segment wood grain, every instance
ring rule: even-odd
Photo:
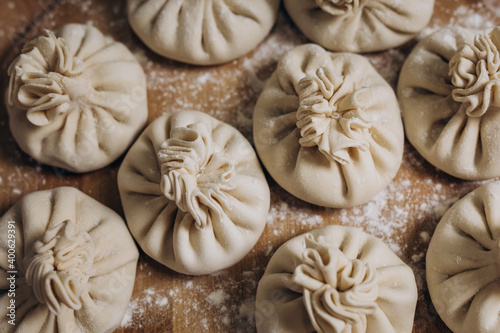
[[[480,185],[476,182],[465,182],[445,175],[428,164],[406,143],[403,164],[395,180],[383,194],[368,204],[348,210],[328,209],[311,205],[294,198],[268,178],[272,193],[272,206],[266,229],[255,247],[241,262],[226,270],[207,276],[185,276],[160,265],[141,252],[132,302],[129,307],[131,319],[115,332],[255,332],[255,324],[265,316],[264,309],[254,309],[255,294],[258,282],[271,256],[280,245],[294,236],[324,225],[341,224],[358,226],[390,243],[403,260],[413,268],[419,285],[419,299],[415,319],[414,332],[438,333],[449,332],[432,307],[425,284],[425,252],[431,235],[442,213],[442,207]],[[53,29],[70,22],[91,23],[114,38],[123,42],[136,54],[148,76],[149,122],[162,114],[181,109],[196,109],[210,114],[237,127],[251,140],[251,114],[263,83],[274,69],[279,52],[306,41],[282,9],[277,25],[267,39],[255,50],[243,58],[221,66],[205,67],[190,66],[163,58],[149,51],[129,28],[125,11],[125,1],[76,1],[24,0],[10,1],[0,0],[0,54],[2,58],[2,92],[6,86],[6,68],[24,42],[39,34],[43,28]],[[75,174],[48,166],[40,165],[20,150],[11,136],[2,93],[0,110],[0,215],[25,194],[64,185],[74,186],[123,215],[117,188],[116,175],[121,159],[101,170],[85,174]],[[473,0],[436,0],[435,13],[429,26],[435,28],[449,25],[500,25],[498,10],[494,11],[487,6],[495,1],[478,2]],[[415,44],[415,39],[395,50],[368,55],[370,59],[394,87],[403,59]]]

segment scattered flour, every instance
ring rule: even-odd
[[[209,302],[213,305],[218,306],[222,305],[227,299],[228,297],[223,290],[219,289],[221,290],[217,290],[209,294],[207,297],[208,302]]]
[[[398,76],[401,68],[406,58],[406,54],[399,49],[392,49],[385,52],[366,55],[368,59],[374,67],[379,73],[394,89],[396,88]]]
[[[441,217],[442,217],[447,210],[457,201],[460,199],[457,197],[453,197],[451,198],[447,198],[436,203],[433,207],[434,212],[436,216]]]
[[[424,231],[422,231],[419,235],[422,241],[427,243],[428,241],[429,243],[430,237],[430,236],[428,232]]]
[[[129,304],[129,305],[125,314],[121,322],[120,327],[129,327],[132,323],[132,321],[134,314],[135,313],[139,311],[138,304],[138,300],[132,300]]]
[[[437,20],[432,20],[428,26],[419,33],[419,39],[420,39],[430,34],[440,28],[448,25],[451,26],[460,26],[473,29],[485,29],[498,25],[500,14],[500,6],[498,0],[486,0],[484,5],[480,0],[467,6],[463,5],[460,5],[453,9],[447,8],[442,9],[440,4],[436,1],[436,9],[445,12],[449,17],[449,22],[444,22]]]
[[[421,261],[424,257],[425,256],[425,252],[420,252],[420,253],[412,255],[411,260],[412,258],[413,262],[417,262]]]
[[[153,288],[150,288],[143,290],[140,297],[135,299],[132,299],[123,318],[121,322],[120,327],[129,327],[140,323],[146,319],[145,316],[147,309],[155,306],[159,312],[161,308],[162,308],[168,305],[169,301],[168,297],[166,295],[162,295],[162,292],[158,291]],[[142,324],[139,324],[139,327],[142,327]]]
[[[163,298],[159,298],[155,300],[155,303],[156,305],[161,307],[166,305],[168,302],[168,298],[166,297],[161,297]]]

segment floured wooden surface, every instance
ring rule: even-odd
[[[425,252],[437,222],[449,205],[482,183],[461,181],[435,170],[406,142],[403,164],[395,180],[373,200],[363,206],[340,210],[317,207],[294,198],[268,178],[272,194],[272,204],[265,231],[254,249],[239,264],[210,276],[192,277],[173,272],[141,253],[133,298],[121,326],[116,332],[198,332],[255,332],[255,324],[266,315],[265,309],[253,308],[257,284],[270,258],[278,247],[293,236],[329,224],[356,226],[384,240],[415,272],[419,291],[419,299],[413,332],[449,332],[431,305],[425,282]],[[32,0],[0,1],[0,50],[2,57],[2,92],[6,85],[5,69],[24,41],[38,35],[43,28],[53,29],[70,22],[93,24],[107,34],[125,43],[137,57],[146,72],[148,82],[149,122],[163,114],[177,110],[188,109],[203,111],[238,128],[246,137],[252,140],[252,112],[257,98],[280,56],[288,50],[307,41],[281,9],[277,24],[265,41],[247,56],[222,66],[208,67],[195,67],[168,60],[154,54],[145,47],[129,28],[125,12],[125,1],[70,0],[64,1]],[[116,183],[116,175],[121,159],[104,169],[83,175],[78,175],[36,163],[18,148],[10,133],[2,94],[0,118],[0,215],[26,193],[63,185],[73,185],[123,215]],[[484,28],[500,24],[500,3],[496,0],[473,1],[467,0],[436,0],[435,15],[420,37],[448,24],[474,28]],[[403,61],[417,41],[413,40],[399,48],[366,56],[393,88]]]

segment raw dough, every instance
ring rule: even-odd
[[[494,182],[483,186],[470,193],[452,206],[445,214],[437,226],[429,245],[426,258],[426,267],[427,283],[430,295],[435,308],[442,319],[451,330],[456,333],[468,333],[472,332],[493,333],[500,331],[500,323],[498,319],[500,311],[500,305],[498,301],[500,294],[500,182]]]
[[[456,177],[471,180],[488,179],[500,176],[500,108],[500,27],[485,31],[473,30],[457,27],[448,27],[440,30],[424,38],[409,55],[403,66],[398,83],[398,96],[400,101],[407,137],[410,142],[425,159],[438,168]]]
[[[361,229],[339,226],[327,226],[298,236],[283,244],[272,257],[258,286],[256,302],[256,315],[257,331],[264,333],[348,332],[357,333],[411,333],[417,298],[417,289],[414,275],[411,269],[402,261],[380,240],[365,233]]]
[[[212,65],[227,62],[237,58],[247,53],[258,45],[268,34],[275,22],[279,6],[280,0],[255,0],[251,1],[239,0],[127,0],[127,6],[129,21],[133,29],[144,43],[155,52],[163,56],[176,60],[192,64],[203,65]]]
[[[25,45],[20,56],[13,61],[8,70],[10,81],[6,97],[11,131],[20,148],[41,163],[63,168],[75,172],[88,172],[107,166],[121,155],[129,146],[145,124],[148,114],[145,76],[141,67],[132,54],[123,44],[106,37],[97,29],[89,25],[69,24],[54,32],[46,30],[39,36]]]
[[[260,158],[272,177],[285,189],[301,199],[318,205],[330,207],[350,207],[367,202],[388,185],[398,171],[402,159],[404,136],[398,103],[392,89],[364,57],[353,54],[328,52],[316,45],[306,44],[291,50],[282,57],[275,72],[266,84],[257,102],[253,118],[255,145]]]
[[[159,262],[176,271],[187,274],[208,274],[229,267],[242,259],[256,243],[265,226],[270,203],[270,193],[265,177],[252,147],[238,130],[204,113],[193,111],[182,111],[158,118],[144,131],[126,156],[118,174],[118,184],[127,222],[134,237],[145,252]]]
[[[434,0],[284,0],[285,7],[292,19],[308,38],[328,49],[336,51],[365,52],[379,51],[398,46],[409,40],[427,25],[433,13]]]
[[[120,323],[128,307],[134,283],[139,253],[123,219],[115,212],[74,188],[62,187],[28,194],[12,207],[0,220],[0,332],[112,332]],[[12,299],[15,301],[15,326],[8,323],[11,318],[7,316]],[[15,295],[9,295],[10,283],[16,281]],[[14,281],[6,278],[16,274]],[[15,258],[15,262],[9,262],[9,258]]]

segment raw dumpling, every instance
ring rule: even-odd
[[[120,323],[128,307],[134,283],[139,253],[123,219],[115,212],[74,188],[62,187],[51,190],[36,192],[25,196],[8,211],[0,220],[0,332],[112,332]]]
[[[500,176],[500,108],[500,27],[484,31],[472,30],[456,27],[450,27],[438,31],[424,38],[411,53],[405,62],[400,75],[398,86],[398,95],[400,102],[407,136],[410,142],[425,159],[438,168],[456,177],[471,180],[488,179]]]
[[[279,6],[280,0],[254,0],[250,1],[240,0],[127,0],[127,6],[129,21],[133,29],[144,43],[155,52],[163,56],[176,60],[192,64],[207,65],[219,64],[233,60],[245,54],[257,46],[268,34],[275,22]]]
[[[7,108],[12,134],[23,151],[42,163],[66,169],[75,172],[88,172],[104,167],[119,157],[129,146],[145,124],[148,114],[145,76],[141,67],[132,54],[123,44],[106,37],[94,27],[87,25],[69,24],[54,32],[45,30],[42,35],[29,42],[23,47],[21,55],[15,59],[8,69],[10,81],[7,93]]]
[[[426,271],[428,287],[432,301],[439,315],[450,329],[456,333],[468,333],[472,332],[491,333],[500,332],[500,324],[499,320],[500,304],[498,300],[500,295],[500,182],[495,182],[483,186],[470,193],[452,206],[445,214],[437,226],[429,245],[426,260]]]
[[[296,48],[284,55],[278,64],[278,68],[266,84],[258,100],[253,117],[255,145],[261,160],[273,178],[287,191],[303,200],[322,206],[333,207],[350,207],[365,203],[386,187],[396,174],[401,164],[404,142],[404,134],[397,100],[392,89],[376,71],[366,59],[359,55],[344,53],[329,53],[317,45],[307,44]]]
[[[414,275],[411,269],[402,261],[380,240],[363,232],[359,229],[339,226],[327,226],[298,236],[283,244],[272,257],[258,286],[255,315],[258,332],[271,333],[349,332],[354,333],[411,333],[417,300],[417,289]]]
[[[292,19],[308,38],[328,49],[336,51],[363,52],[379,51],[398,46],[409,40],[427,25],[433,12],[434,0],[284,0],[285,7]]]
[[[130,149],[118,173],[118,184],[127,222],[134,237],[145,252],[154,259],[174,270],[186,274],[208,274],[228,267],[240,261],[256,243],[264,228],[270,203],[270,192],[264,175],[253,149],[247,140],[234,128],[204,113],[193,111],[183,111],[160,117],[152,122]]]

